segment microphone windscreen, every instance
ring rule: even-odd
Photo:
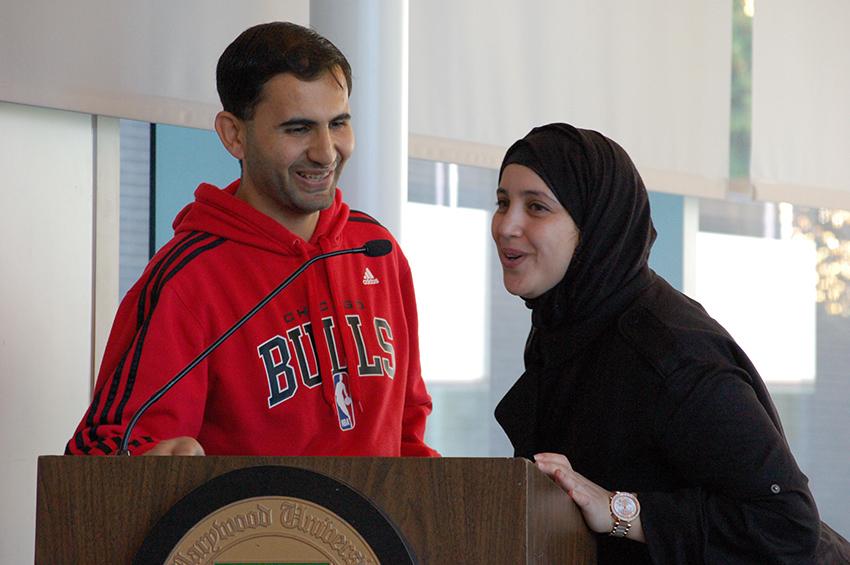
[[[374,257],[382,256],[388,254],[392,249],[392,244],[389,240],[381,239],[379,240],[373,240],[369,241],[364,244],[365,251],[364,252],[367,256]]]

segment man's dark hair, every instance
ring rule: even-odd
[[[289,73],[304,81],[314,80],[326,72],[334,72],[337,68],[343,73],[349,96],[352,88],[351,68],[345,57],[334,44],[313,30],[288,22],[271,22],[254,26],[241,33],[224,51],[218,61],[216,73],[217,88],[223,109],[244,120],[251,119],[265,83],[278,74]]]

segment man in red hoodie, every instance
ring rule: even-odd
[[[222,190],[204,183],[174,221],[175,235],[153,258],[144,273],[123,300],[111,332],[91,404],[66,448],[68,454],[111,454],[117,451],[129,420],[142,404],[299,266],[320,253],[361,246],[370,239],[392,240],[393,252],[380,258],[351,253],[316,262],[158,401],[139,420],[129,440],[132,454],[347,455],[437,455],[422,439],[431,401],[420,374],[416,305],[409,266],[393,237],[369,215],[348,209],[336,182],[355,145],[349,106],[351,71],[347,60],[332,43],[311,30],[289,23],[278,22],[255,26],[242,33],[223,53],[217,66],[217,86],[223,107],[214,124],[224,147],[241,162],[241,178]]]

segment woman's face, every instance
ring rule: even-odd
[[[528,167],[512,163],[504,169],[497,193],[497,207],[492,219],[492,235],[497,247],[503,270],[504,284],[509,293],[528,299],[538,297],[553,287],[564,277],[579,240],[579,231],[574,221],[542,179]]]

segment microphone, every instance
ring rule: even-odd
[[[129,444],[132,431],[142,414],[163,396],[187,374],[207,357],[243,325],[307,269],[311,265],[317,261],[340,255],[362,253],[369,257],[378,257],[388,254],[392,249],[392,243],[388,240],[380,239],[366,242],[362,247],[338,250],[318,255],[309,259],[260,301],[248,312],[227,330],[200,354],[147,400],[136,412],[128,424],[123,436],[120,447],[116,455],[130,455]]]
[[[388,254],[392,249],[392,243],[388,240],[382,239],[380,240],[372,240],[365,243],[363,248],[366,255],[370,257],[379,257]]]

